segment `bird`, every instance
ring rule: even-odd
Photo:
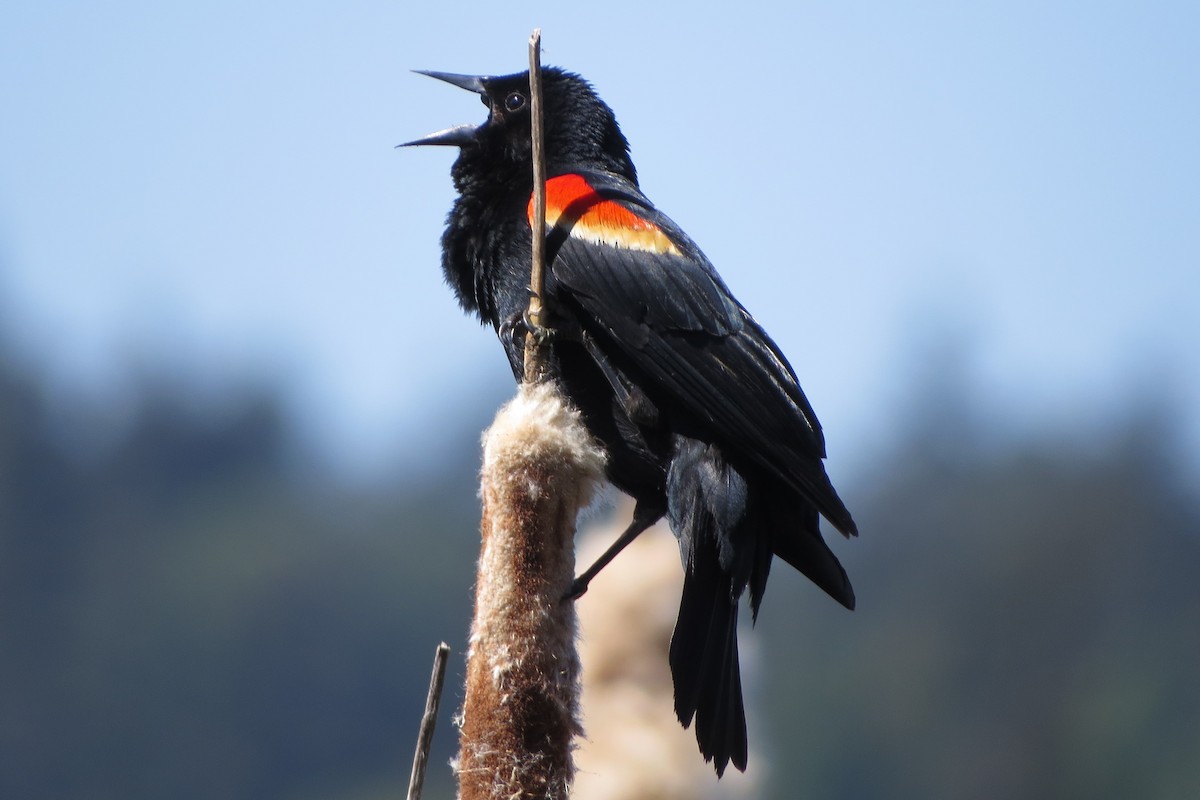
[[[457,193],[441,239],[443,276],[463,309],[496,331],[518,383],[524,374],[524,334],[533,331],[548,345],[548,372],[607,454],[606,479],[634,500],[633,521],[603,556],[575,580],[568,597],[575,599],[626,544],[665,517],[678,542],[685,573],[679,610],[668,654],[677,716],[684,728],[694,725],[699,751],[721,777],[730,763],[745,772],[748,746],[737,639],[738,608],[745,593],[756,621],[773,558],[779,556],[848,610],[856,600],[847,574],[821,535],[820,516],[846,537],[857,536],[856,525],[825,472],[825,434],[782,350],[735,297],[693,240],[641,192],[629,145],[612,111],[587,80],[567,70],[549,66],[541,70],[546,176],[545,302],[548,313],[538,328],[528,319],[533,203],[530,72],[497,76],[417,71],[479,95],[488,112],[483,124],[451,127],[404,144],[458,147],[450,175]]]

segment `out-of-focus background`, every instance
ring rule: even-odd
[[[527,12],[499,3],[8,3],[0,16],[0,798],[377,798],[398,796],[405,779],[435,643],[457,645],[446,705],[456,706],[476,542],[478,434],[513,387],[494,337],[461,315],[440,279],[438,239],[452,196],[448,150],[394,151],[393,144],[484,115],[475,97],[406,71],[411,68],[500,73],[524,68],[529,30],[544,27],[545,61],[583,72],[618,112],[650,196],[689,231],[791,358],[828,432],[830,470],[864,535],[834,546],[855,579],[860,610],[848,615],[787,569],[777,568],[747,660],[764,797],[1185,797],[1200,791],[1200,90],[1196,5],[1188,3],[575,4]],[[453,736],[446,711],[438,737],[433,792],[448,795]]]

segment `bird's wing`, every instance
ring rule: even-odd
[[[760,464],[806,496],[841,532],[852,534],[855,525],[823,471],[824,443],[820,426],[791,369],[776,346],[731,294],[702,253],[673,222],[657,211],[630,181],[604,173],[571,173],[551,178],[547,184],[548,251],[552,260],[546,287],[557,302],[569,303],[615,364],[628,364],[637,374],[636,380],[660,408],[680,407],[707,430],[721,432],[721,444]]]

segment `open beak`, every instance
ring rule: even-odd
[[[403,143],[396,147],[402,147],[423,145],[466,146],[475,142],[477,127],[467,124],[441,130],[418,139]],[[415,70],[415,72],[441,80],[463,89],[474,92],[482,96],[487,92],[484,83],[488,76],[477,76],[433,71]]]

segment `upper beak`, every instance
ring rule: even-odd
[[[476,127],[468,124],[442,130],[396,146],[438,145],[465,146],[475,142]],[[481,95],[486,93],[484,82],[488,76],[476,76],[434,71],[415,70],[415,72],[435,78]]]
[[[435,71],[415,70],[415,72],[447,82],[466,90],[482,95],[486,92],[484,82],[489,76],[477,76]]]

